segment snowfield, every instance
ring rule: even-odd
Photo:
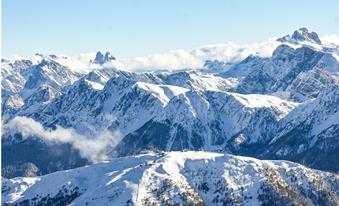
[[[339,175],[309,169],[301,165],[286,161],[273,161],[259,160],[253,158],[216,153],[193,151],[182,152],[152,153],[114,159],[110,161],[75,169],[57,172],[36,178],[16,178],[3,180],[2,193],[3,202],[7,205],[23,204],[32,205],[44,205],[48,203],[59,204],[82,205],[173,205],[177,204],[188,205],[230,205],[234,204],[245,205],[273,204],[278,205],[296,204],[305,205],[317,205],[323,203],[327,205],[339,205],[338,195]]]

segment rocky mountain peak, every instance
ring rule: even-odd
[[[311,33],[307,28],[303,27],[293,32],[292,36],[288,35],[286,35],[276,40],[284,43],[287,42],[294,43],[298,42],[305,41],[317,44],[322,44],[320,39],[317,33],[313,31]]]
[[[103,64],[109,62],[113,60],[116,60],[116,58],[109,53],[111,52],[106,52],[104,56],[99,50],[96,54],[96,56],[93,62],[94,63],[99,64]]]
[[[318,34],[312,31],[313,32],[309,32],[307,28],[300,28],[300,29],[295,31],[292,36],[291,38],[298,41],[308,41],[314,43],[321,44],[321,40],[319,38]]]

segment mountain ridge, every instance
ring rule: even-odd
[[[109,157],[137,154],[145,150],[183,150],[187,149],[215,151],[270,159],[282,158],[299,162],[314,168],[338,172],[337,164],[326,164],[326,156],[329,162],[335,162],[337,147],[338,122],[335,116],[339,105],[336,101],[337,87],[339,80],[338,47],[325,45],[317,41],[317,35],[303,29],[298,31],[303,37],[292,35],[293,41],[280,42],[270,56],[261,56],[251,53],[244,59],[229,62],[224,59],[211,59],[199,68],[188,68],[176,71],[131,72],[119,69],[110,64],[118,61],[107,53],[107,58],[100,52],[98,59],[106,61],[101,64],[88,61],[88,72],[75,72],[63,62],[67,57],[52,55],[39,55],[40,61],[36,62],[25,60],[3,60],[2,69],[3,78],[2,83],[2,109],[3,125],[9,124],[17,117],[26,117],[38,123],[48,132],[61,128],[67,130],[74,130],[76,134],[90,140],[95,139],[104,131],[121,134],[118,145],[107,149]],[[23,171],[17,164],[24,164],[33,170],[20,173],[33,175],[71,168],[75,166],[80,166],[85,163],[73,143],[54,146],[66,154],[74,153],[74,160],[71,164],[65,163],[58,168],[47,166],[33,158],[26,158],[25,152],[36,154],[40,151],[22,151],[22,159],[12,159],[8,157],[3,169]],[[19,134],[9,131],[2,134],[3,151],[11,151],[17,148],[25,148],[29,145],[35,146],[39,145],[46,155],[54,158],[51,145],[38,135],[24,140]],[[319,107],[310,107],[307,114],[310,118],[305,118],[302,109],[317,102]],[[309,142],[313,138],[321,146],[315,147]],[[310,135],[310,128],[317,133]],[[306,154],[307,158],[300,157],[301,153]],[[288,129],[282,130],[286,125],[290,125]],[[58,156],[63,161],[67,157]],[[298,123],[292,125],[293,119]],[[10,177],[14,177],[10,173],[6,173]],[[320,111],[330,111],[325,114]]]
[[[171,153],[148,154],[126,157],[86,167],[53,173],[45,176],[33,178],[17,178],[3,181],[2,190],[2,197],[5,205],[26,204],[47,204],[51,203],[83,205],[90,204],[148,205],[153,204],[191,204],[214,205],[230,205],[235,203],[243,205],[266,204],[282,205],[291,204],[306,204],[337,205],[339,200],[335,190],[338,185],[338,175],[309,169],[305,167],[291,162],[259,160],[252,158],[205,152],[169,152]],[[55,186],[50,187],[51,183]]]

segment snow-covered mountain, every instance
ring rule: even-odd
[[[29,60],[2,60],[2,107],[3,127],[2,142],[3,173],[7,177],[24,175],[29,176],[48,173],[80,166],[92,161],[79,150],[78,141],[64,141],[65,133],[61,133],[60,137],[63,141],[52,144],[38,133],[26,131],[34,127],[20,127],[18,118],[14,125],[9,126],[16,117],[27,117],[46,133],[56,131],[61,128],[65,132],[94,142],[106,131],[109,135],[104,136],[110,139],[114,134],[119,134],[118,142],[112,143],[108,142],[105,150],[107,158],[141,153],[145,150],[202,150],[222,152],[271,159],[285,159],[295,161],[315,168],[332,171],[339,171],[337,160],[338,146],[338,88],[339,65],[338,61],[339,47],[335,45],[324,45],[315,33],[302,28],[289,36],[278,39],[278,45],[270,56],[263,57],[252,54],[240,61],[228,62],[224,59],[210,59],[199,69],[184,69],[177,71],[132,72],[120,70],[110,65],[117,60],[108,53],[98,52],[88,63],[89,67],[87,73],[76,71],[64,63],[68,58],[51,55],[39,55],[40,60],[36,62]],[[16,151],[20,151],[20,155],[17,159],[11,156]],[[58,165],[49,164],[51,159]],[[45,158],[35,158],[42,154]]]
[[[2,77],[2,116],[6,119],[8,115],[10,115],[14,113],[23,106],[28,107],[34,104],[43,103],[48,101],[59,95],[62,92],[63,88],[74,83],[77,79],[81,77],[81,74],[70,69],[54,60],[54,56],[48,55],[50,56],[39,56],[43,59],[36,64],[34,64],[29,60],[15,60],[14,62],[9,60],[2,60],[2,67],[1,71]]]
[[[313,32],[309,32],[307,28],[301,28],[293,32],[292,36],[288,35],[285,36],[278,39],[278,41],[280,41],[284,43],[288,42],[292,43],[297,44],[300,42],[308,42],[317,44],[321,44],[321,41],[317,33]]]
[[[31,66],[32,66],[32,62],[29,60],[19,60],[13,61],[5,59],[2,59],[1,62],[2,87],[2,93],[3,97],[7,97],[10,95],[15,94],[20,92],[24,85],[26,80],[25,79],[23,75],[21,75],[22,71]]]
[[[254,93],[264,94],[283,95],[283,97],[302,102],[310,98],[314,98],[321,91],[336,81],[338,82],[338,78],[339,64],[336,58],[332,54],[321,51],[305,46],[296,49],[284,44],[277,47],[277,48],[273,53],[271,58],[264,58],[251,56],[230,68],[231,69],[222,74],[225,77],[233,76],[239,78],[239,84],[235,91],[241,93],[249,94]],[[313,81],[317,84],[312,84]]]
[[[339,86],[338,84],[328,88],[315,99],[305,103],[298,107],[287,115],[279,125],[278,131],[263,154],[266,157],[273,157],[277,159],[286,159],[299,162],[320,169],[326,170],[339,171],[338,165],[339,143]]]
[[[54,127],[57,125],[68,128],[69,127],[75,128],[80,133],[87,133],[92,134],[99,129],[110,127],[113,129],[117,129],[124,135],[137,129],[159,113],[164,108],[171,98],[189,90],[196,90],[202,91],[207,90],[226,91],[234,87],[236,83],[231,80],[227,80],[210,74],[203,74],[193,71],[186,71],[171,73],[164,72],[158,73],[134,73],[122,71],[114,69],[102,69],[100,70],[95,70],[84,76],[67,88],[67,92],[55,98],[47,104],[42,104],[38,107],[25,107],[16,113],[19,116],[26,116],[31,117],[48,127]]]
[[[270,136],[270,131],[277,123],[283,117],[298,104],[285,101],[273,96],[257,95],[243,95],[218,91],[188,91],[172,98],[160,113],[134,132],[124,137],[116,149],[117,155],[125,155],[136,154],[142,150],[153,149],[163,150],[167,151],[188,149],[193,150],[206,150],[210,151],[223,150],[227,149],[231,145],[227,142],[233,137],[236,145],[238,141],[249,144],[260,143],[264,143],[268,141]]]
[[[115,159],[111,161],[71,170],[58,172],[39,177],[4,179],[2,186],[2,200],[5,205],[86,205],[235,205],[339,205],[338,190],[339,175],[310,169],[295,163],[284,161],[270,161],[224,154],[203,152],[172,152],[159,154],[147,154]]]
[[[302,102],[315,97],[325,88],[334,83],[338,84],[339,71],[338,54],[339,51],[337,46],[329,45],[323,45],[315,32],[308,32],[306,28],[301,28],[293,33],[292,37],[287,36],[277,39],[284,44],[278,46],[273,52],[271,57],[262,57],[251,55],[239,63],[232,66],[225,72],[219,74],[224,77],[233,77],[238,79],[239,83],[235,91],[239,93],[249,94],[254,93],[275,95],[285,99],[290,99],[294,101]]]

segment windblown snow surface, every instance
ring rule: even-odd
[[[339,176],[335,174],[309,169],[298,164],[286,161],[274,161],[258,160],[253,158],[208,152],[189,151],[187,152],[151,153],[115,159],[111,161],[75,169],[57,172],[40,177],[4,179],[2,187],[2,196],[4,205],[111,205],[339,205],[338,194]]]

